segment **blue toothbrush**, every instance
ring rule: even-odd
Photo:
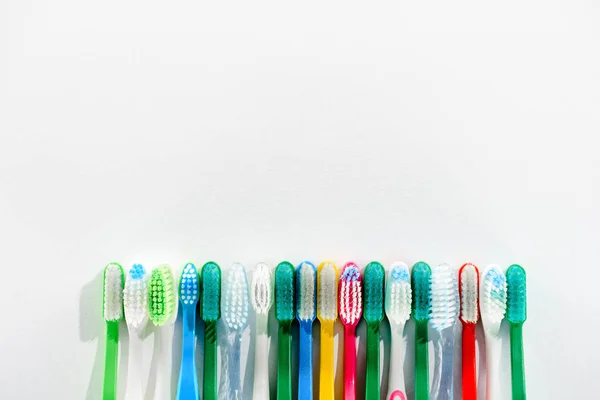
[[[312,326],[313,322],[316,317],[316,305],[317,271],[315,265],[307,261],[303,261],[297,268],[296,272],[297,278],[296,282],[297,288],[297,306],[296,317],[299,322],[299,366],[298,389],[298,400],[312,400],[313,396],[312,363]]]
[[[195,354],[195,336],[196,314],[196,308],[199,297],[199,280],[196,268],[192,263],[186,264],[182,273],[179,288],[179,298],[183,311],[183,332],[182,355],[177,395],[177,400],[199,400],[198,380],[196,371]]]

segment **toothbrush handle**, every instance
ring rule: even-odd
[[[463,324],[462,339],[462,400],[477,400],[477,385],[476,362],[476,349],[475,345],[476,331],[475,332],[476,324]]]
[[[269,339],[268,334],[268,317],[264,315],[256,315],[256,322],[255,355],[254,381],[253,396],[252,395],[253,400],[270,400],[268,360]]]
[[[203,383],[203,392],[204,400],[217,400],[217,328],[218,322],[216,321],[205,322],[204,349]]]
[[[312,364],[312,322],[301,322],[299,332],[299,365],[298,388],[298,400],[312,400],[313,396]]]
[[[402,334],[403,326],[396,327],[392,326],[391,347],[391,352],[389,374],[387,400],[406,400],[403,366],[405,355],[405,346]]]
[[[522,324],[510,325],[511,360],[512,388],[512,400],[526,400],[526,395],[525,377],[524,368],[523,341],[522,335]]]
[[[366,364],[365,395],[365,400],[380,400],[380,383],[379,379],[380,365],[380,323],[372,323],[367,325],[367,341]]]
[[[437,400],[453,400],[453,394],[454,362],[454,326],[444,329],[440,333],[440,340],[438,348],[441,362],[439,373],[437,376],[437,382],[435,379],[432,390],[432,399]]]
[[[117,378],[118,356],[119,326],[119,321],[108,321],[106,324],[106,343],[105,364],[103,390],[103,400],[115,400],[117,395]]]
[[[241,334],[237,333],[230,334],[230,348],[227,357],[228,357],[228,361],[227,365],[229,382],[229,394],[228,398],[231,400],[242,400],[242,391],[240,374],[241,374],[240,354],[241,350]]]
[[[487,375],[486,380],[486,400],[500,400],[501,398],[500,390],[501,386],[500,375],[500,365],[499,367],[501,344],[500,339],[494,335],[486,335],[485,339],[486,341],[486,371]]]
[[[291,369],[291,322],[287,322],[285,323],[280,323],[278,330],[278,361],[277,384],[277,400],[292,400]]]
[[[155,393],[155,398],[168,400],[173,398],[171,391],[172,361],[172,345],[174,328],[173,324],[166,324],[157,328],[155,332],[155,341],[158,341],[158,349],[159,369],[156,380]]]
[[[415,321],[415,400],[429,400],[429,377],[428,354],[428,321]]]
[[[355,326],[347,325],[344,330],[344,400],[355,400],[356,396],[355,390],[356,372],[356,354],[355,331]]]
[[[335,321],[321,321],[321,327],[320,344],[321,348],[320,357],[320,377],[319,400],[334,400],[334,327]]]
[[[177,394],[177,400],[190,400],[198,398],[198,381],[196,372],[195,353],[195,307],[191,308],[184,308],[182,330],[183,334],[182,343],[182,355]]]
[[[125,398],[127,400],[143,400],[143,383],[140,367],[143,363],[142,350],[142,342],[137,333],[130,329],[129,334],[129,350],[128,360],[129,358],[127,377],[127,384]]]

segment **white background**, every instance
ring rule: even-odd
[[[599,312],[597,252],[600,190],[598,144],[600,129],[600,9],[595,1],[392,1],[374,2],[308,1],[292,4],[282,1],[160,1],[0,0],[0,261],[2,266],[0,357],[0,399],[100,399],[104,327],[101,317],[101,270],[112,259],[128,267],[134,259],[150,267],[167,262],[179,269],[188,259],[200,266],[209,259],[226,266],[236,259],[251,267],[258,261],[355,260],[363,265],[374,258],[389,266],[393,261],[441,263],[522,264],[528,271],[529,316],[524,336],[529,399],[592,399],[597,397]],[[243,381],[247,394],[253,382],[247,373]],[[246,332],[244,351],[254,358]]]

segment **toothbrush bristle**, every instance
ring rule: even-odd
[[[149,275],[141,264],[134,264],[128,272],[125,282],[125,287],[123,293],[123,298],[125,317],[128,327],[138,330],[143,329],[146,325],[148,320],[147,297],[148,290],[147,286]]]
[[[264,315],[268,315],[268,314],[273,302],[273,285],[271,268],[265,263],[258,263],[254,270],[251,288],[251,302],[256,314]]]
[[[201,272],[202,278],[202,319],[206,322],[216,322],[220,317],[221,284],[221,271],[219,265],[213,262],[207,262],[203,267]]]
[[[148,300],[149,316],[153,323],[158,326],[162,325],[172,319],[175,315],[177,305],[176,298],[177,300],[175,283],[172,271],[169,266],[160,266],[152,271],[150,279],[148,294]]]
[[[391,323],[399,324],[403,324],[410,318],[412,298],[412,292],[409,271],[407,265],[403,263],[397,263],[393,265],[388,277],[386,285],[386,298],[385,302],[386,310],[386,314]]]
[[[313,321],[316,316],[316,292],[317,280],[316,267],[312,263],[305,261],[298,266],[297,273],[297,294],[298,298],[297,305],[297,319],[301,321]]]
[[[282,262],[277,267],[275,273],[275,297],[276,317],[279,322],[291,322],[294,318],[294,311],[295,271],[293,265],[288,262]]]
[[[507,310],[506,315],[508,323],[517,324],[524,323],[527,317],[526,304],[526,272],[521,266],[514,264],[508,268],[506,273],[507,283]]]
[[[231,331],[242,331],[247,326],[249,311],[249,291],[246,273],[244,266],[238,263],[234,263],[229,269],[224,289],[222,315],[225,321],[227,328]]]
[[[110,263],[104,268],[103,291],[103,316],[106,321],[120,321],[123,317],[123,296],[124,276],[122,267],[116,263]]]
[[[338,295],[337,280],[338,273],[336,265],[329,262],[324,262],[319,266],[318,275],[318,297],[317,306],[319,319],[325,321],[333,321],[337,319],[337,299]]]
[[[346,264],[342,271],[339,284],[339,295],[338,299],[339,305],[339,315],[341,320],[344,325],[351,326],[357,325],[361,318],[363,309],[362,288],[362,279],[357,265],[351,262]]]
[[[184,267],[181,275],[179,289],[179,297],[180,301],[184,307],[196,307],[199,297],[199,282],[197,270],[194,264],[188,263]]]
[[[385,275],[384,267],[379,262],[371,262],[366,266],[364,273],[364,319],[368,322],[377,323],[383,321],[384,311],[384,297]]]
[[[495,266],[488,270],[483,279],[483,289],[481,293],[480,305],[482,316],[484,322],[497,323],[501,322],[505,315],[507,303],[507,288],[506,279],[499,267]]]
[[[466,264],[461,268],[460,275],[460,295],[461,311],[460,318],[465,323],[476,324],[479,318],[479,312],[478,308],[479,296],[478,290],[479,282],[479,276],[477,267],[472,264]]]
[[[413,295],[412,314],[415,321],[428,321],[430,316],[431,304],[431,270],[429,265],[424,262],[417,262],[412,269],[412,279]]]
[[[459,309],[459,303],[458,286],[456,270],[451,266],[447,264],[442,264],[435,267],[432,272],[432,277],[431,290],[432,294],[431,305],[431,321],[433,329],[441,330],[450,327],[455,324],[458,317]]]

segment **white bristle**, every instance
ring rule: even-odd
[[[480,300],[481,314],[484,324],[499,324],[505,316],[507,300],[507,291],[506,278],[498,266],[492,266],[487,269],[484,275],[482,282],[481,296]]]
[[[117,321],[122,319],[123,315],[123,281],[122,270],[120,266],[116,264],[110,264],[105,268],[104,281],[104,319],[107,321]]]
[[[249,306],[249,291],[245,269],[240,263],[234,263],[229,269],[224,289],[223,295],[222,316],[228,328],[232,330],[242,331],[246,326],[248,322]]]
[[[461,318],[464,322],[476,324],[479,318],[478,311],[478,280],[476,268],[471,264],[467,264],[462,268],[461,275]]]
[[[335,266],[330,263],[326,263],[321,268],[319,272],[319,286],[317,306],[318,308],[318,313],[321,320],[335,320],[337,317],[337,297],[338,293],[337,280],[337,274]]]
[[[400,262],[393,265],[387,278],[385,306],[386,314],[390,323],[399,324],[404,324],[410,318],[412,299],[412,293],[409,270],[406,264]]]
[[[455,324],[459,313],[459,301],[457,275],[456,270],[451,266],[447,264],[442,264],[433,268],[432,272],[431,295],[431,323],[433,328],[440,330],[450,327]]]
[[[271,269],[266,263],[258,263],[254,270],[251,288],[251,302],[256,314],[267,315],[273,303],[273,282]]]
[[[149,274],[142,270],[141,271],[135,265],[127,274],[125,282],[125,288],[123,292],[123,298],[125,317],[129,329],[139,331],[143,330],[147,323],[149,317],[147,305],[148,287]]]
[[[342,276],[340,292],[340,308],[339,312],[341,320],[345,324],[353,325],[359,322],[362,315],[362,281],[359,280],[360,274],[357,267],[351,267],[346,269]],[[343,276],[348,272],[348,277]]]
[[[300,273],[298,274],[299,284],[299,293],[298,310],[297,314],[299,319],[303,321],[309,321],[314,320],[316,311],[315,298],[316,300],[316,273],[314,265],[307,263],[303,263],[299,268]]]

